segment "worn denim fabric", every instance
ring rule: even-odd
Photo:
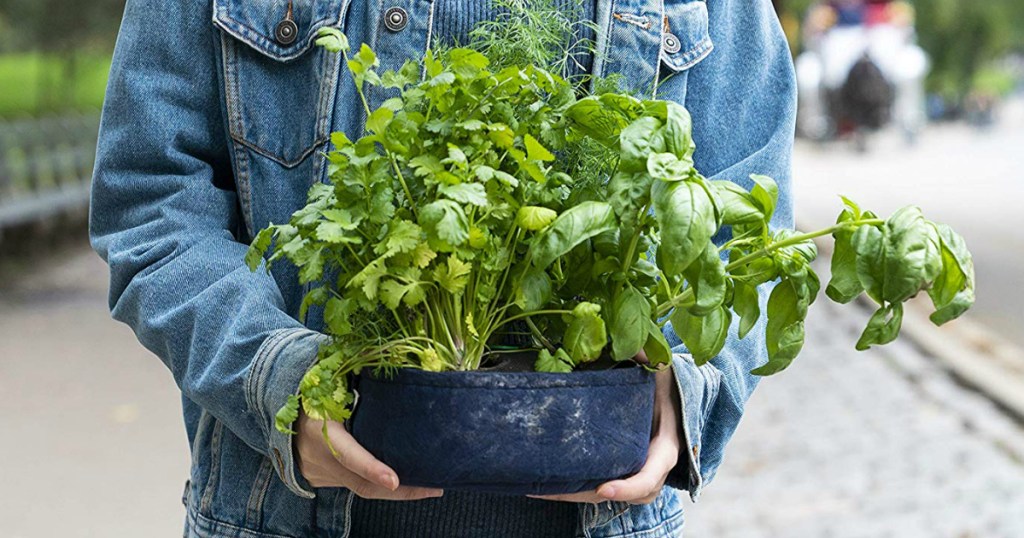
[[[94,182],[90,228],[93,245],[111,267],[110,304],[114,318],[131,325],[140,341],[167,365],[180,389],[193,463],[184,501],[187,505],[186,537],[254,537],[347,536],[352,493],[342,489],[313,489],[298,475],[290,438],[274,430],[274,413],[295,389],[323,340],[321,312],[314,311],[305,327],[295,319],[303,292],[292,269],[279,263],[271,274],[249,272],[241,262],[251,235],[270,222],[282,223],[305,202],[308,187],[327,176],[323,152],[334,129],[358,136],[364,117],[340,58],[312,46],[318,28],[342,27],[353,43],[369,42],[387,68],[420,56],[431,39],[433,0],[293,0],[299,38],[289,46],[277,43],[273,32],[288,7],[284,0],[209,0],[200,3],[129,0],[117,45],[102,122]],[[750,172],[771,175],[779,181],[782,197],[773,226],[792,226],[789,180],[795,105],[794,82],[789,52],[769,0],[598,0],[598,52],[592,68],[599,74],[621,73],[627,89],[684,103],[693,115],[697,167],[709,177],[734,180],[747,186]],[[674,366],[683,402],[686,448],[662,495],[650,506],[580,505],[581,537],[668,537],[682,534],[681,489],[695,498],[715,473],[756,381],[748,372],[766,360],[761,326],[742,342],[733,337],[720,357],[697,369],[680,346]],[[383,28],[382,13],[393,5],[406,9],[410,23],[398,33]]]

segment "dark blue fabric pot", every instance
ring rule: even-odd
[[[395,470],[404,485],[516,495],[573,493],[593,489],[605,482],[637,473],[646,460],[651,433],[654,393],[654,375],[639,367],[595,371],[581,371],[565,374],[473,371],[434,373],[404,368],[390,378],[362,375],[357,384],[359,399],[350,423],[353,436],[369,451]]]

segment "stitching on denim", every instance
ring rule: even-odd
[[[272,333],[257,351],[247,382],[245,397],[247,406],[259,415],[261,413],[262,405],[258,396],[262,385],[262,376],[263,370],[269,361],[269,356],[279,340],[285,336],[289,331],[289,329],[281,329]]]
[[[657,538],[667,536],[661,533],[666,527],[673,528],[678,526],[678,520],[683,517],[683,512],[679,511],[674,515],[662,521],[654,527],[646,530],[614,535],[606,538]]]
[[[222,34],[221,39],[222,46],[226,89],[225,93],[229,112],[229,134],[236,139],[244,139],[244,123],[240,108],[240,85],[237,70],[238,61],[237,56],[237,44]]]
[[[693,47],[684,53],[677,53],[674,55],[670,55],[662,51],[662,60],[671,68],[677,71],[682,71],[692,67],[707,57],[713,51],[714,46],[709,36],[700,41]],[[673,57],[678,55],[678,58]]]
[[[603,22],[607,21],[600,35],[595,36],[595,48],[593,62],[594,79],[603,76],[606,71],[607,57],[611,44],[613,23],[612,18],[618,0],[611,0],[609,4],[606,12],[595,13],[596,20]],[[594,80],[591,80],[590,84],[593,89]],[[601,2],[597,2],[597,7],[601,7]]]
[[[261,396],[266,387],[265,373],[279,352],[278,348],[290,333],[301,334],[300,330],[282,329],[272,334],[259,350],[250,371],[250,376],[247,383],[246,398],[247,405],[256,415],[256,421],[259,425],[264,436],[269,442],[273,433],[270,426],[264,418],[266,414]]]
[[[433,30],[436,0],[430,0],[430,6],[428,14],[426,42],[425,46],[424,57],[430,49],[430,45],[433,34]],[[421,80],[426,79],[427,69],[426,63],[425,62],[421,70]]]
[[[231,535],[237,538],[292,538],[288,536],[272,533],[259,532],[213,518],[204,515],[195,510],[189,509],[187,516],[192,527],[196,535],[202,538],[219,538],[226,533],[221,531],[230,531]],[[198,526],[201,530],[197,529]]]
[[[351,532],[351,519],[352,508],[354,501],[355,494],[351,490],[347,490],[345,504],[343,511],[344,527],[343,538],[350,538]]]
[[[658,3],[661,7],[660,18],[663,22],[662,27],[662,32],[659,38],[659,44],[658,51],[655,56],[653,64],[654,68],[654,78],[652,86],[652,99],[657,99],[657,95],[661,79],[661,70],[660,66],[661,56],[663,49],[661,45],[663,41],[665,32],[669,32],[669,25],[666,13],[665,2],[662,0]]]
[[[316,33],[320,28],[332,25],[330,19],[323,19],[313,24],[310,30],[310,38],[300,51],[290,56],[277,55],[268,50],[264,38],[228,15],[216,12],[213,21],[216,26],[224,31],[221,37],[224,54],[225,85],[229,87],[226,92],[229,103],[229,133],[236,142],[274,161],[289,169],[299,166],[321,145],[329,139],[326,129],[321,123],[326,112],[322,105],[317,115],[315,138],[312,144],[293,159],[280,156],[248,139],[245,135],[244,122],[241,112],[241,99],[240,78],[237,71],[239,62],[235,40],[227,39],[228,34],[264,55],[279,61],[288,61],[298,58],[308,51],[315,40]],[[234,31],[225,21],[230,22],[253,33],[251,37]],[[337,14],[338,23],[342,20],[350,0],[345,0],[342,4],[342,11]],[[336,78],[324,77],[321,86],[321,95],[324,85],[337,84]],[[255,230],[249,229],[250,235]]]
[[[648,30],[654,25],[649,16],[644,15],[635,15],[627,13],[620,13],[616,12],[612,15],[615,20],[640,27],[645,30]]]
[[[340,25],[341,19],[340,13],[337,21],[325,18],[312,23],[308,32],[308,36],[304,42],[298,42],[290,48],[297,49],[293,52],[287,53],[275,52],[290,50],[276,45],[258,31],[226,14],[219,14],[214,20],[215,24],[225,32],[248,44],[266,56],[279,61],[286,62],[293,60],[301,56],[311,48],[316,39],[317,32],[323,27]]]
[[[254,481],[253,486],[246,508],[246,516],[245,525],[251,527],[259,527],[262,523],[262,512],[267,493],[269,489],[273,470],[272,465],[268,457],[263,457]]]
[[[251,167],[251,162],[250,157],[243,146],[235,141],[233,152],[235,155],[235,167],[236,184],[238,186],[243,219],[249,237],[255,237],[255,227],[252,208]]]
[[[259,154],[270,159],[288,169],[294,169],[303,163],[312,153],[316,151],[317,147],[325,143],[329,140],[329,136],[322,136],[316,140],[295,159],[289,160],[278,155],[246,139],[236,136],[232,133],[232,138],[239,144],[246,147]]]
[[[212,433],[210,454],[211,458],[211,463],[209,477],[201,500],[199,509],[202,512],[210,513],[214,494],[219,482],[219,475],[221,443],[223,424],[214,417],[213,433]]]
[[[212,416],[206,411],[202,409],[197,426],[196,435],[193,441],[190,453],[194,455],[200,453],[200,449],[207,438],[209,429],[208,423],[212,420]],[[190,468],[190,478],[198,478],[199,462],[199,458],[193,456]]]
[[[671,368],[678,390],[680,398],[680,408],[682,411],[682,417],[683,435],[686,445],[684,449],[689,465],[691,478],[690,489],[691,499],[695,501],[700,489],[702,485],[702,480],[699,463],[691,451],[692,443],[692,436],[685,411],[687,403],[685,392],[683,388],[682,383],[679,379],[679,373],[675,371],[675,361],[680,359],[674,359]],[[686,356],[681,354],[677,354],[682,357],[684,361]]]

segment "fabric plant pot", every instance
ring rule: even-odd
[[[354,437],[369,451],[396,471],[403,485],[518,495],[573,493],[593,489],[605,482],[637,473],[645,463],[651,434],[655,386],[654,375],[639,366],[595,371],[578,371],[566,374],[480,371],[436,373],[404,368],[389,376],[362,375],[357,382],[358,400],[350,425]]]

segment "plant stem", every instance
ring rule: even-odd
[[[858,221],[851,221],[840,223],[824,229],[808,233],[796,235],[768,246],[763,249],[745,256],[731,263],[726,266],[726,271],[731,271],[754,260],[764,257],[779,249],[794,245],[826,235],[830,235],[847,228],[856,227],[863,225],[879,225],[884,224],[884,220],[880,219],[866,219]]]
[[[650,209],[650,202],[648,202],[642,209],[637,218],[637,230],[631,239],[631,241],[627,251],[627,255],[623,260],[621,272],[625,274],[629,271],[633,264],[642,231],[640,224],[641,221],[647,214]]]
[[[526,317],[525,321],[528,326],[533,334],[541,343],[546,348],[553,353],[557,350],[549,339],[548,340],[535,324],[530,317]]]
[[[883,219],[864,219],[863,220],[843,222],[824,229],[813,232],[796,235],[768,246],[762,249],[742,257],[726,266],[726,272],[730,272],[753,261],[767,256],[780,249],[820,237],[833,234],[844,229],[867,225],[875,226],[885,224]],[[693,294],[692,288],[688,288],[680,294],[657,306],[656,313],[658,318],[665,316],[674,308],[692,298]]]

